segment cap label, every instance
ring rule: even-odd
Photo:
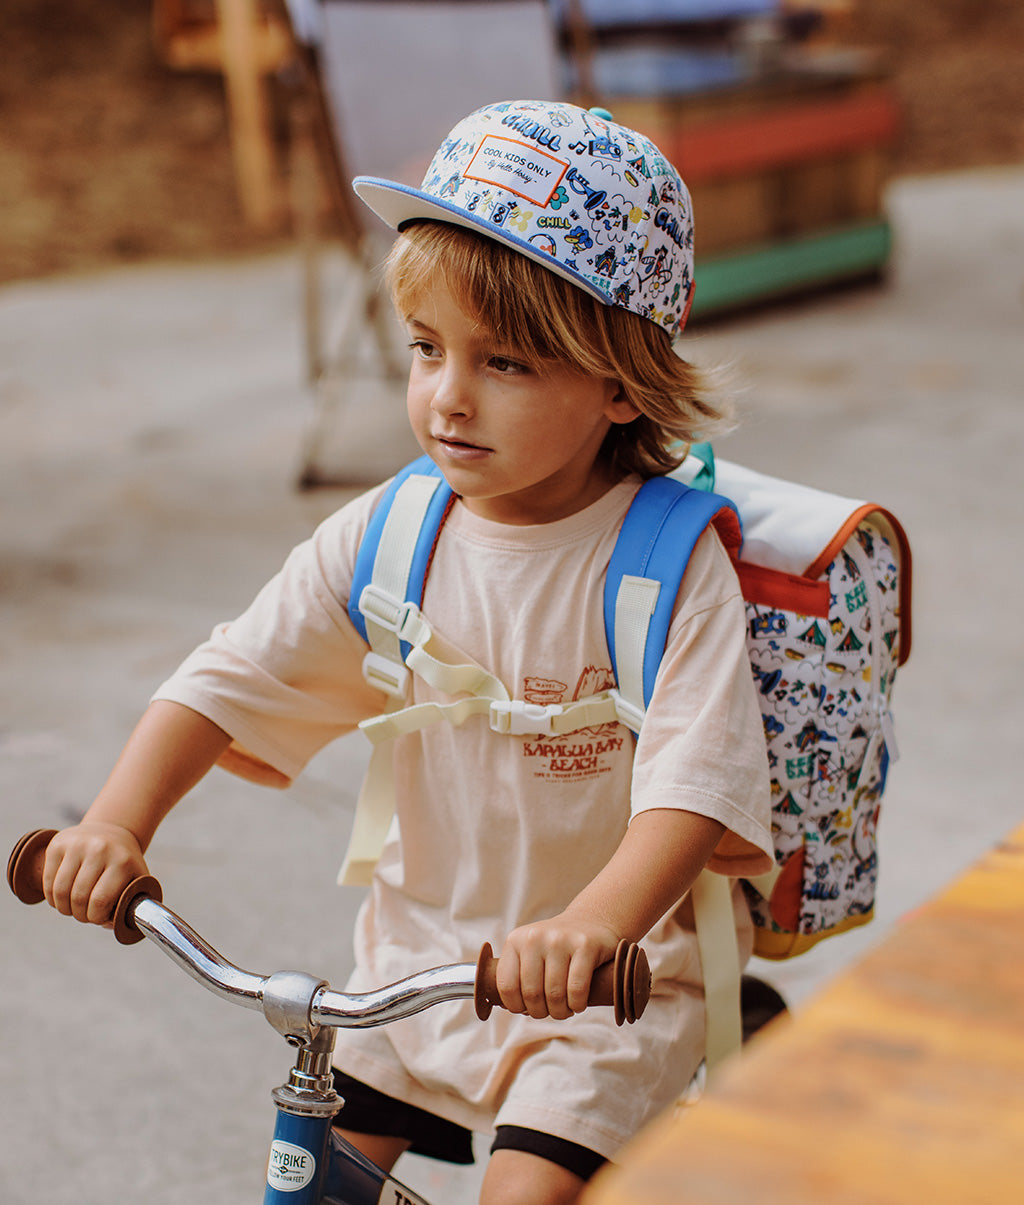
[[[569,166],[567,162],[561,160],[533,145],[517,140],[489,134],[483,138],[463,173],[464,178],[497,186],[541,207],[546,207]]]

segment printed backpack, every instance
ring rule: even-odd
[[[911,633],[911,557],[906,533],[894,516],[883,508],[773,478],[715,458],[704,445],[694,448],[678,474],[701,489],[713,484],[736,503],[744,525],[744,545],[737,567],[746,604],[748,650],[761,704],[772,777],[773,831],[777,871],[746,887],[755,922],[755,953],[766,958],[787,958],[803,952],[824,938],[868,922],[872,918],[878,870],[876,828],[890,762],[898,757],[890,705],[896,671],[909,657]]]
[[[776,870],[745,885],[755,926],[755,953],[768,958],[794,957],[824,938],[867,922],[872,916],[878,865],[876,839],[879,803],[895,752],[890,705],[894,677],[910,649],[910,552],[899,522],[883,508],[779,480],[715,458],[707,445],[698,445],[673,476],[648,479],[635,496],[617,539],[604,585],[605,630],[617,687],[569,704],[540,705],[512,699],[503,684],[477,667],[446,664],[431,655],[431,625],[419,609],[432,551],[454,498],[436,466],[425,456],[397,474],[372,517],[358,554],[348,613],[370,646],[363,673],[389,696],[389,711],[360,725],[375,745],[339,883],[368,883],[392,819],[394,803],[386,741],[440,719],[460,724],[473,714],[485,715],[494,731],[513,735],[562,734],[615,719],[638,733],[663,652],[674,603],[691,551],[705,528],[713,522],[734,554],[747,612],[747,644],[764,722],[771,776]],[[729,881],[704,871],[691,890],[706,993],[708,1067],[740,1044],[739,961]],[[410,671],[459,700],[404,707]]]

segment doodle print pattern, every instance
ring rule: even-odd
[[[647,138],[590,112],[536,102],[512,102],[484,107],[460,123],[439,148],[422,183],[422,191],[440,198],[538,252],[546,254],[609,302],[647,317],[674,334],[685,317],[692,290],[693,225],[688,194],[679,175]]]
[[[876,825],[889,762],[884,732],[897,664],[899,621],[898,568],[890,545],[878,530],[862,524],[826,571],[831,594],[829,617],[822,619],[748,604],[748,647],[762,708],[771,770],[774,842],[777,862],[803,857],[802,895],[797,930],[802,935],[821,934],[856,916],[869,917],[874,905],[877,873]],[[747,885],[756,925],[775,933],[784,932],[761,895]]]

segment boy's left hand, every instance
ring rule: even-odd
[[[547,1017],[565,1019],[586,1008],[592,975],[597,968],[614,957],[620,937],[604,923],[563,913],[553,918],[521,927],[510,934],[503,947],[497,969],[497,986],[504,1006],[512,1013],[525,1013],[537,1019]]]
[[[596,876],[558,916],[519,927],[506,939],[497,968],[497,986],[503,1005],[512,1012],[527,1013],[532,1017],[564,1019],[586,1008],[592,975],[598,967],[614,958],[620,938],[637,942],[684,896],[719,842],[726,827],[717,820],[677,808],[644,810],[632,819],[616,852]]]

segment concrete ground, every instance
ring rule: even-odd
[[[348,494],[337,489],[300,495],[293,488],[310,407],[303,384],[298,268],[288,257],[190,267],[153,267],[84,278],[12,285],[0,290],[0,818],[0,844],[8,849],[25,829],[71,823],[89,803],[151,691],[216,621],[239,611],[292,545]],[[686,339],[697,359],[733,361],[744,384],[745,425],[718,450],[734,459],[889,506],[905,523],[914,551],[914,651],[894,693],[902,760],[893,770],[883,813],[877,922],[767,973],[796,1005],[949,880],[1021,818],[1015,770],[1021,718],[1020,464],[1024,463],[1024,171],[1011,169],[896,181],[889,197],[897,244],[890,283],[699,330]],[[7,1205],[97,1205],[132,1199],[156,1205],[251,1202],[259,1199],[271,1119],[269,1090],[286,1076],[288,1053],[257,1015],[230,1009],[189,982],[148,944],[124,949],[108,935],[8,899],[0,904],[0,1071],[4,1088],[0,1199]],[[150,855],[168,902],[235,963],[262,973],[296,965],[340,982],[349,967],[349,930],[359,894],[332,886],[365,753],[355,737],[325,752],[287,795],[261,790],[216,772],[168,819]],[[474,1200],[477,1172],[450,1173],[413,1159],[399,1172],[442,1203]],[[405,455],[399,404],[373,411],[376,445]]]

